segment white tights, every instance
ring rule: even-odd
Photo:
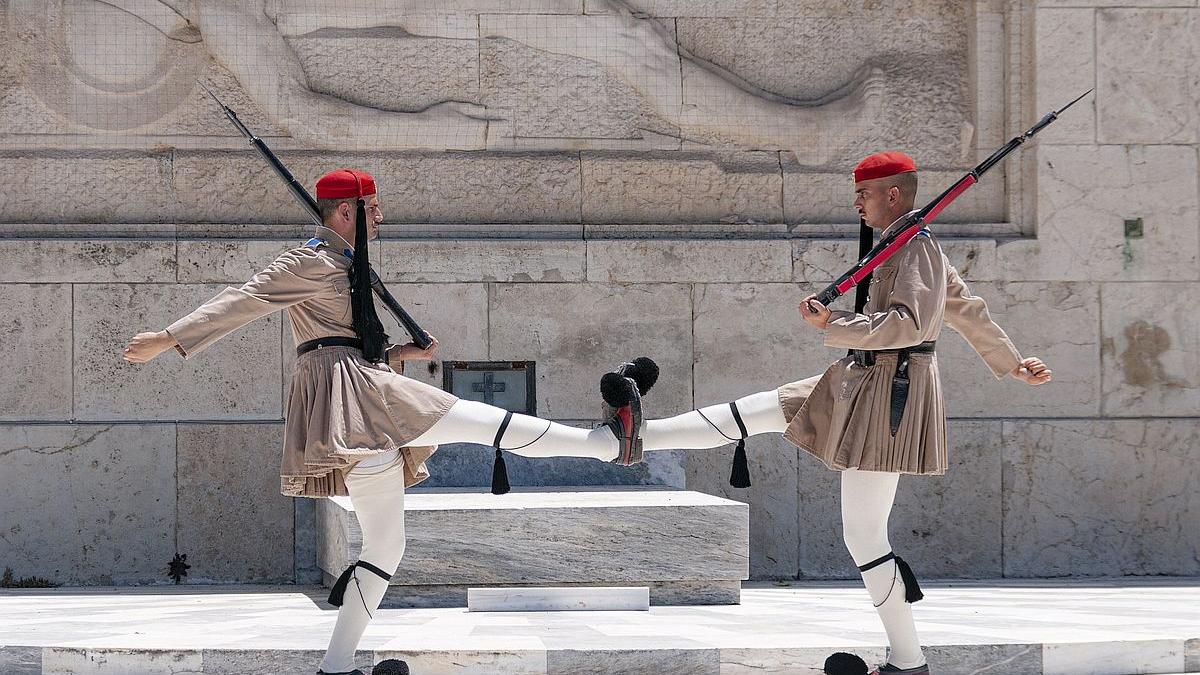
[[[898,483],[899,474],[893,473],[847,470],[841,472],[841,498],[844,541],[857,567],[875,560],[891,552],[888,536],[888,521]],[[925,661],[915,629],[911,606],[905,599],[905,588],[894,561],[888,561],[860,574],[886,630],[890,644],[889,663],[902,669],[921,666]],[[683,449],[702,449],[722,446],[740,438],[741,434],[728,404],[707,407],[665,419],[644,421],[642,433],[644,450]],[[772,432],[781,434],[787,427],[777,390],[770,390],[735,400],[736,406],[749,435]]]
[[[380,460],[360,462],[346,477],[347,488],[361,528],[363,545],[359,558],[393,575],[405,551],[403,461],[396,453],[386,454]],[[618,455],[618,441],[607,427],[590,430],[550,422],[526,415],[514,414],[500,444],[506,450],[528,457],[568,456],[612,460]],[[355,567],[351,582],[346,589],[330,644],[320,669],[332,673],[353,671],[353,654],[371,617],[381,602],[388,585],[385,579],[361,567]],[[459,400],[432,428],[408,444],[414,446],[456,443],[470,443],[491,446],[506,413],[503,409],[473,401]]]

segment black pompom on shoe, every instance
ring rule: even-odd
[[[409,667],[404,661],[393,659],[387,659],[375,665],[372,670],[372,675],[410,675]]]
[[[868,675],[868,667],[864,660],[856,655],[843,652],[839,652],[833,654],[827,658],[824,664],[823,670],[826,675]]]
[[[610,372],[603,375],[600,382],[600,389],[603,400],[609,406],[614,409],[627,405],[638,395],[635,389],[635,381],[615,372]]]
[[[632,378],[635,382],[641,395],[645,396],[658,380],[660,371],[656,363],[648,357],[643,356],[635,358],[632,362],[624,363],[617,369],[617,373],[626,377]]]

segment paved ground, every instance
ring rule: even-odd
[[[850,583],[805,583],[792,585],[748,584],[738,606],[656,607],[646,612],[470,613],[460,609],[381,609],[362,642],[362,664],[393,656],[405,657],[416,675],[437,673],[536,674],[578,673],[813,674],[832,650],[854,650],[870,660],[882,657],[884,636],[863,589]],[[320,589],[301,587],[185,587],[0,590],[0,673],[313,673],[336,616]],[[1200,579],[1140,580],[929,582],[926,600],[914,606],[919,628],[935,674],[1108,674],[1200,672]]]

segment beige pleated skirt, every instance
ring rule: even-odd
[[[910,356],[908,397],[901,423],[894,437],[890,430],[891,391],[897,360],[896,353],[880,353],[874,366],[859,366],[849,357],[837,361],[821,376],[787,384],[779,389],[781,406],[789,425],[783,436],[834,470],[857,469],[861,470],[934,475],[944,474],[947,468],[947,451],[944,404],[935,354],[914,354]]]
[[[386,451],[400,450],[405,466],[405,487],[415,485],[429,476],[425,463],[437,446],[405,447],[407,443],[429,430],[458,399],[444,391],[396,373],[384,365],[370,363],[362,358],[360,350],[349,347],[323,347],[297,357],[286,408],[283,454],[281,464],[281,492],[288,496],[321,497],[348,495],[344,477],[357,461]]]

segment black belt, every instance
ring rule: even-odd
[[[858,365],[863,366],[874,366],[877,354],[897,353],[897,368],[892,380],[890,407],[890,435],[895,436],[902,420],[908,397],[909,381],[908,372],[909,358],[911,354],[935,352],[936,341],[927,341],[914,346],[896,350],[851,350],[851,354]]]
[[[320,348],[337,346],[342,347],[352,347],[362,349],[362,342],[359,338],[343,336],[330,336],[307,341],[297,346],[296,351],[297,357],[306,353]]]

